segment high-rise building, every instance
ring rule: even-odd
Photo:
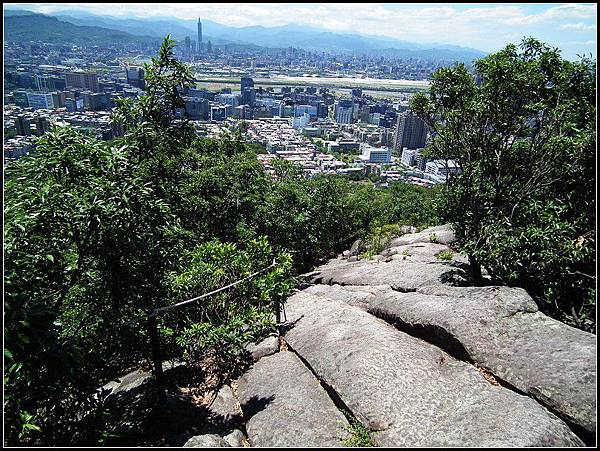
[[[66,86],[71,87],[85,89],[95,92],[99,92],[98,78],[96,73],[81,71],[73,71],[65,74]]]
[[[29,107],[36,109],[50,109],[54,108],[53,97],[51,93],[45,93],[27,92],[27,96]]]
[[[38,116],[35,121],[36,125],[36,131],[38,136],[41,136],[51,130],[51,125],[50,121],[47,117],[39,116]]]
[[[16,119],[15,118],[16,135],[22,136],[26,136],[31,135],[31,129],[29,120],[23,115],[18,115]]]
[[[61,91],[56,91],[51,93],[53,98],[53,103],[55,108],[60,108],[65,107],[66,97],[65,93]]]
[[[244,76],[246,77],[241,77],[241,90],[243,93],[244,88],[253,88],[254,86],[253,79],[250,77]]]
[[[206,120],[209,118],[210,113],[208,100],[196,97],[188,96],[184,97],[185,103],[185,110],[189,117],[193,119]]]
[[[129,67],[126,69],[127,83],[132,86],[141,89],[145,89],[144,70],[140,67]]]
[[[335,122],[342,124],[351,124],[353,120],[354,110],[354,104],[352,100],[346,99],[340,99],[335,103],[334,108]]]
[[[45,92],[57,90],[62,90],[66,88],[66,83],[64,78],[53,75],[42,75],[36,74],[34,78],[35,80],[35,85],[37,90]]]
[[[409,149],[424,148],[427,136],[427,128],[425,122],[415,115],[409,112],[398,116],[397,120],[396,133],[394,143],[394,150],[399,156],[405,147]]]
[[[202,47],[202,25],[201,20],[202,19],[198,18],[197,31],[198,37],[197,41],[198,43],[198,51],[200,54]]]
[[[250,106],[250,108],[254,108],[255,104],[256,96],[255,89],[252,87],[246,87],[242,89],[241,104]]]

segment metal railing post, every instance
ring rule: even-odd
[[[152,351],[152,357],[154,369],[153,370],[155,376],[158,400],[160,404],[166,404],[166,395],[163,377],[162,360],[160,350],[160,345],[157,326],[156,317],[153,311],[148,318],[148,330],[150,338]]]

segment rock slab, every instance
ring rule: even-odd
[[[286,308],[291,327],[285,336],[289,346],[305,359],[317,375],[335,390],[354,415],[371,430],[375,443],[380,446],[582,446],[583,442],[558,418],[532,399],[504,388],[490,384],[472,365],[455,359],[437,347],[399,331],[388,324],[355,306],[314,294],[299,292],[289,299]]]
[[[344,416],[337,408],[311,372],[293,352],[283,351],[273,355],[264,357],[239,379],[237,391],[244,415],[247,419],[246,428],[248,438],[252,446],[268,447],[329,447],[342,446],[342,440],[346,438],[348,424]]]
[[[269,336],[259,343],[247,346],[246,350],[250,353],[253,360],[255,363],[263,357],[273,354],[279,351],[279,340],[277,336]]]
[[[438,346],[445,347],[455,342],[470,360],[557,412],[560,416],[582,427],[591,434],[596,432],[596,341],[594,335],[574,328],[551,318],[540,312],[534,301],[523,288],[493,287],[427,287],[419,289],[416,293],[401,293],[381,290],[372,296],[364,299],[361,305],[369,312],[397,324],[402,328],[427,334],[428,341],[441,340]],[[348,291],[347,296],[348,302],[353,302],[356,293]],[[340,297],[339,289],[328,297]]]

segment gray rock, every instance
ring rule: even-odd
[[[444,347],[458,345],[468,358],[520,390],[529,394],[567,419],[594,434],[596,427],[596,349],[595,336],[550,318],[539,311],[535,303],[524,289],[503,287],[427,287],[419,289],[417,293],[378,292],[364,301],[361,305],[377,316],[399,323],[412,330],[427,334],[429,339]],[[354,303],[354,292],[347,292],[348,302]],[[331,293],[330,298],[339,298],[341,293]]]
[[[237,392],[247,421],[246,428],[249,440],[252,446],[292,447],[296,446],[311,447],[341,446],[348,433],[345,429],[348,425],[343,415],[335,406],[318,381],[294,353],[284,351],[263,358],[239,379]]]
[[[300,292],[291,297],[287,304],[288,318],[293,325],[286,335],[287,344],[307,361],[318,376],[334,389],[357,418],[371,430],[375,444],[382,446],[583,446],[581,440],[558,418],[532,399],[504,388],[490,384],[472,365],[456,360],[435,346],[401,332],[381,320],[358,308],[339,301],[308,293]]]
[[[441,260],[437,256],[444,251],[451,251],[453,255],[453,260],[467,263],[466,260],[455,251],[452,251],[448,246],[437,243],[416,243],[412,244],[389,247],[380,252],[382,256],[392,256],[396,259],[401,259],[411,262],[437,263]]]
[[[365,259],[355,262],[350,259],[341,261],[336,259],[329,262],[325,265],[319,267],[316,272],[306,279],[314,283],[349,285],[388,285],[400,291],[414,291],[422,286],[451,284],[462,285],[466,284],[468,280],[468,272],[452,263],[439,260],[429,261],[394,259],[390,261]]]
[[[358,256],[361,252],[365,250],[365,247],[363,242],[361,239],[357,239],[352,245],[349,252],[349,256]]]
[[[265,356],[273,354],[279,351],[279,338],[276,336],[269,336],[261,342],[257,344],[252,344],[247,346],[246,350],[251,353],[253,361],[255,362]]]
[[[342,258],[347,258],[351,256],[351,254],[349,250],[346,250],[342,252]]]
[[[117,381],[112,381],[102,387],[102,389],[106,390],[110,390],[110,395],[117,394],[117,393],[130,391],[142,385],[146,382],[151,378],[152,374],[151,372],[136,370],[122,377]]]
[[[226,423],[241,418],[241,412],[238,401],[235,396],[230,386],[224,385],[219,391],[208,409],[213,415],[217,417],[220,423]]]
[[[182,446],[187,447],[230,447],[229,443],[226,442],[223,438],[218,435],[214,434],[203,434],[191,438]]]
[[[417,228],[413,226],[406,225],[402,225],[400,228],[400,232],[403,234],[413,234],[417,232]]]
[[[442,225],[440,226],[430,227],[418,233],[409,234],[396,238],[390,243],[390,247],[398,246],[417,243],[426,243],[433,242],[443,244],[450,244],[455,240],[455,236],[449,225]]]
[[[243,447],[243,442],[244,436],[243,434],[240,430],[236,429],[224,437],[223,438],[225,442],[229,444],[229,446],[234,447]]]
[[[121,377],[116,381],[112,381],[103,386],[102,389],[106,390],[110,390],[110,395],[122,392],[128,392],[148,382],[152,375],[152,371],[135,370]],[[162,365],[164,373],[179,367],[185,365],[185,362],[179,361],[165,361]]]

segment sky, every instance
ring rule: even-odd
[[[194,19],[199,16],[222,24],[236,27],[259,25],[268,27],[290,24],[312,26],[336,32],[348,32],[389,37],[414,42],[451,44],[469,47],[491,52],[500,49],[510,42],[519,42],[525,36],[533,36],[561,49],[564,57],[571,58],[584,54],[596,56],[596,36],[597,6],[593,4],[561,4],[507,3],[485,4],[428,3],[424,4],[360,3],[132,3],[104,3],[28,4],[18,6],[37,12],[48,13],[78,9],[98,14],[122,17],[176,17],[182,19]]]

